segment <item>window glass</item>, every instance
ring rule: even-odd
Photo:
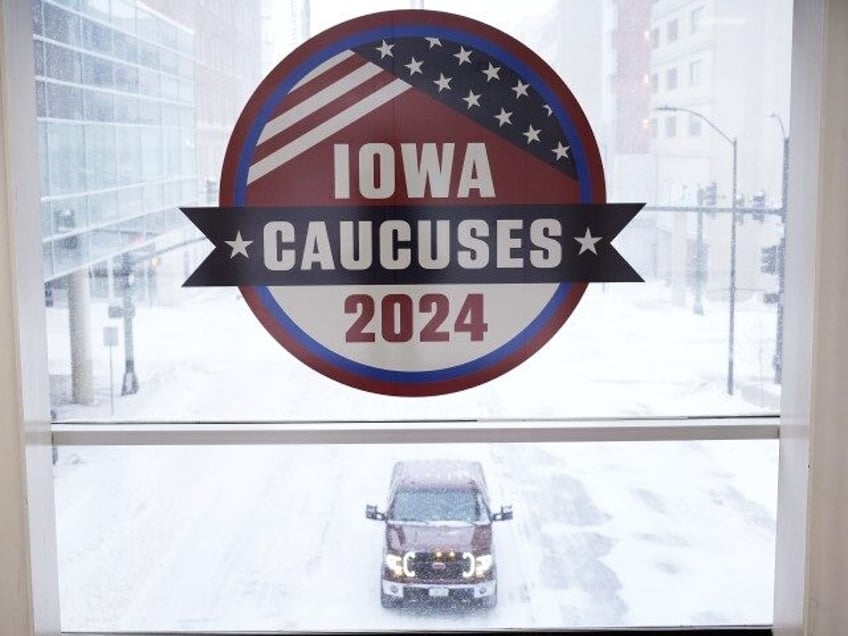
[[[698,117],[689,114],[688,121],[689,131],[689,135],[696,137],[701,135],[702,129],[702,120]]]
[[[48,39],[78,47],[81,43],[81,24],[79,16],[69,11],[49,3],[45,3],[43,8],[44,14],[44,34]]]
[[[63,628],[69,632],[280,631],[528,630],[591,627],[771,624],[772,613],[777,451],[776,441],[736,442],[290,446],[238,447],[71,447],[58,449],[55,480]],[[442,498],[435,491],[408,514],[432,517],[429,523],[398,525],[420,549],[406,566],[420,577],[437,560],[445,564],[444,573],[461,579],[465,564],[459,550],[493,557],[498,589],[497,607],[412,605],[397,609],[381,608],[380,593],[388,523],[365,518],[366,504],[385,512],[394,462],[424,459],[458,461],[472,458],[481,463],[493,512],[512,505],[512,520],[438,523],[438,517],[456,518],[455,503],[473,515],[480,502],[464,496]],[[145,293],[159,294],[154,279],[139,269],[138,304],[146,304]],[[493,534],[491,543],[472,546],[467,537],[475,529]]]
[[[413,401],[364,393],[321,377],[273,342],[233,289],[186,289],[181,284],[211,249],[175,208],[217,204],[222,159],[235,118],[265,72],[308,36],[361,13],[407,6],[388,1],[346,5],[299,1],[271,8],[255,0],[241,7],[224,0],[202,20],[180,3],[115,0],[80,4],[72,11],[51,1],[33,4],[44,26],[34,43],[41,139],[43,196],[88,196],[90,221],[151,215],[112,240],[115,246],[136,244],[152,251],[158,264],[151,272],[161,302],[137,307],[132,320],[133,342],[119,348],[133,353],[139,391],[118,397],[113,414],[105,400],[105,350],[94,346],[74,363],[84,368],[53,386],[68,386],[91,374],[93,385],[85,392],[54,392],[53,405],[58,418],[266,420],[550,418],[776,413],[780,399],[779,310],[772,301],[782,285],[780,272],[761,271],[760,253],[781,240],[782,142],[779,124],[759,114],[773,112],[787,124],[791,3],[782,0],[767,17],[759,8],[726,7],[697,38],[680,37],[679,26],[702,24],[703,5],[660,0],[643,7],[605,3],[584,5],[537,0],[518,8],[472,3],[460,9],[433,1],[426,8],[458,10],[516,36],[546,60],[576,94],[603,152],[608,200],[648,204],[615,242],[646,283],[591,285],[574,314],[546,346],[514,370],[473,390]],[[187,411],[178,396],[153,393],[174,376],[209,395]],[[94,343],[105,325],[124,327],[122,319],[109,318],[108,303],[97,297],[85,306]],[[70,328],[59,320],[53,342],[51,357],[70,350]],[[751,75],[738,60],[774,70],[753,86],[743,80]],[[282,396],[273,405],[234,398],[262,390]],[[758,203],[756,213],[742,205],[731,222],[733,184],[739,196]],[[586,43],[574,38],[565,25],[584,24]],[[106,271],[111,265],[94,259],[79,266]],[[82,226],[80,243],[103,228]],[[731,142],[736,139],[739,163],[733,174]],[[59,300],[50,311],[68,310],[67,300]],[[673,56],[657,42],[675,41]],[[731,257],[731,235],[736,231],[735,256]],[[106,210],[103,188],[115,207]]]
[[[693,33],[699,30],[703,18],[704,10],[704,6],[699,6],[691,10],[691,21],[690,19],[691,32]]]
[[[84,48],[106,54],[112,54],[112,37],[113,31],[107,27],[101,25],[88,20],[83,22],[83,38]]]
[[[85,127],[85,146],[86,150],[85,161],[87,176],[87,185],[90,189],[97,190],[114,187],[116,183],[116,164],[114,159],[116,155],[115,129],[109,126],[90,124]]]
[[[673,90],[677,88],[678,82],[678,73],[676,67],[673,67],[666,70],[665,77],[665,86],[666,90]]]
[[[111,0],[111,21],[113,25],[125,32],[131,34],[136,33],[136,3],[131,0]],[[116,44],[118,36],[116,33]]]
[[[86,172],[85,159],[84,129],[82,125],[59,122],[49,122],[47,126],[48,146],[49,194],[57,195],[84,192],[86,187],[85,176]]]
[[[670,116],[665,118],[665,133],[666,137],[675,137],[677,129],[677,120],[676,116]]]
[[[678,20],[673,18],[667,25],[666,33],[668,43],[673,42],[677,40],[678,36]]]
[[[224,151],[240,111],[264,74],[304,40],[344,20],[377,10],[410,8],[409,1],[255,0],[35,0],[34,47],[51,406],[60,422],[211,422],[236,427],[246,422],[317,423],[365,428],[376,422],[542,421],[563,427],[582,417],[620,424],[620,418],[743,417],[778,413],[781,387],[782,256],[764,268],[762,255],[783,245],[783,136],[788,135],[791,2],[710,4],[708,21],[700,1],[632,2],[414,2],[415,7],[463,13],[514,35],[545,60],[577,96],[602,151],[608,201],[647,204],[615,244],[645,283],[590,285],[573,316],[542,349],[513,370],[474,389],[429,398],[398,398],[367,393],[326,379],[270,339],[238,289],[182,287],[212,249],[177,208],[218,204]],[[624,626],[765,624],[771,622],[777,449],[775,441],[645,443],[370,445],[364,436],[347,445],[59,448],[55,463],[63,631],[251,631],[509,629]],[[396,500],[392,515],[421,521],[407,532],[428,543],[417,564],[485,578],[497,559],[498,606],[454,611],[386,609],[381,573],[415,571],[415,550],[386,546],[386,521],[365,518],[366,503],[386,514],[394,463],[435,457],[483,464],[489,496],[430,487]],[[489,531],[485,518],[506,514],[510,503],[515,517],[492,523],[497,555],[484,546],[436,557],[444,537]],[[106,330],[117,330],[117,345],[104,342]],[[426,537],[432,521],[450,526]]]
[[[50,77],[68,82],[79,83],[81,79],[81,73],[82,61],[79,53],[75,51],[46,42],[45,47],[47,75]]]
[[[110,0],[83,0],[82,5],[83,5],[82,10],[85,14],[104,22],[108,22],[110,13]]]
[[[702,84],[703,80],[703,60],[695,60],[689,63],[689,74],[690,86],[698,86]]]
[[[110,61],[95,57],[91,55],[87,55],[83,57],[82,74],[82,82],[88,86],[98,86],[104,88],[112,88],[114,81],[112,74],[112,64]]]
[[[120,32],[114,32],[114,47],[115,55],[121,59],[134,63],[138,61],[138,52],[137,42],[135,38]]]
[[[86,90],[84,93],[85,107],[85,116],[87,120],[102,122],[111,122],[115,120],[114,102],[115,96],[110,92],[105,92],[94,90]],[[107,160],[112,160],[113,156],[104,158]]]
[[[62,119],[83,119],[83,90],[78,87],[52,83],[40,83],[36,86],[46,93],[46,103],[47,113],[51,118]]]
[[[33,0],[32,5],[33,27],[33,33],[40,36],[43,32],[43,13],[42,0]]]

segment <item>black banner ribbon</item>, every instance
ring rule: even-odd
[[[641,278],[612,245],[613,240],[645,204],[639,203],[535,205],[477,205],[181,208],[183,212],[214,245],[214,249],[183,285],[189,287],[220,286],[304,286],[323,285],[545,283],[574,282],[643,282]]]

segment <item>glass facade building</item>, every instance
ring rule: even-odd
[[[151,243],[186,223],[177,207],[197,200],[197,176],[195,141],[194,32],[139,3],[122,0],[70,0],[63,2],[33,0],[33,17],[45,280],[49,282]]]

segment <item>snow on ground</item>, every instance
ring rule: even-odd
[[[774,350],[775,311],[755,298],[737,301],[734,356],[735,394],[727,396],[728,318],[726,303],[707,304],[705,316],[695,315],[689,307],[670,307],[668,290],[661,283],[591,286],[572,316],[547,345],[516,369],[480,387],[445,396],[417,399],[373,395],[330,381],[296,360],[267,334],[235,289],[179,289],[179,302],[150,306],[139,302],[134,323],[136,371],[142,391],[115,400],[115,419],[174,421],[305,420],[350,420],[625,417],[634,416],[726,415],[776,413],[779,405],[779,386],[774,384],[771,362]],[[102,326],[121,326],[121,320],[108,319],[106,302],[92,302],[91,319],[92,349],[97,398],[94,406],[66,405],[70,372],[66,308],[54,307],[48,311],[50,371],[59,388],[53,399],[60,419],[109,419],[109,350],[103,346]],[[113,349],[115,391],[119,394],[123,367],[123,345]]]
[[[68,630],[319,630],[529,628],[632,624],[647,625],[766,623],[771,622],[777,449],[774,441],[743,442],[518,444],[61,448],[55,471],[63,629]],[[723,303],[708,303],[704,317],[668,304],[669,292],[662,284],[593,286],[558,336],[522,366],[482,387],[439,398],[406,399],[372,396],[325,379],[292,358],[267,335],[234,290],[179,290],[163,277],[157,304],[139,306],[135,326],[139,394],[115,398],[115,419],[179,421],[418,419],[707,415],[775,413],[779,394],[771,380],[775,312],[751,298],[737,305],[736,395],[726,395],[727,309]],[[499,605],[491,611],[381,609],[378,594],[382,525],[364,518],[365,503],[383,503],[393,461],[423,457],[474,458],[483,461],[495,505],[513,503],[516,518],[495,527],[500,584]],[[90,312],[97,400],[91,407],[67,404],[68,348],[66,308],[48,309],[50,362],[59,419],[109,419],[108,350],[101,345],[102,327],[109,323],[105,303],[94,302]],[[123,349],[114,350],[115,385],[119,393]]]

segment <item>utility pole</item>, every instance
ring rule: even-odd
[[[733,154],[732,163],[732,201],[731,224],[730,286],[729,295],[729,321],[727,391],[730,396],[734,393],[734,356],[735,322],[736,274],[737,230],[737,216],[738,212],[737,195],[737,140],[735,136],[731,141]]]
[[[728,353],[727,372],[727,391],[731,396],[734,392],[734,352],[735,330],[735,306],[737,286],[736,279],[737,228],[738,204],[737,200],[738,168],[737,159],[738,143],[735,137],[731,138],[709,119],[699,112],[686,108],[665,105],[653,109],[658,111],[679,112],[686,112],[702,120],[732,146],[732,185],[730,259],[729,303]],[[699,245],[703,242],[701,217],[699,213],[698,221]],[[694,309],[698,314],[698,303]]]
[[[134,293],[135,282],[134,265],[134,260],[130,252],[125,252],[121,257],[121,269],[119,275],[119,279],[121,283],[122,305],[110,305],[108,312],[110,318],[122,318],[124,330],[125,368],[122,384],[121,395],[136,394],[139,387],[134,364],[133,318],[135,314]]]
[[[774,381],[778,384],[782,384],[782,355],[784,310],[785,266],[785,231],[787,218],[789,163],[789,138],[781,118],[778,114],[773,112],[768,117],[776,119],[780,127],[782,142],[782,151],[781,202],[780,215],[782,227],[781,237],[777,250],[777,264],[776,262],[778,281],[777,316],[775,351],[773,359],[774,375]]]

